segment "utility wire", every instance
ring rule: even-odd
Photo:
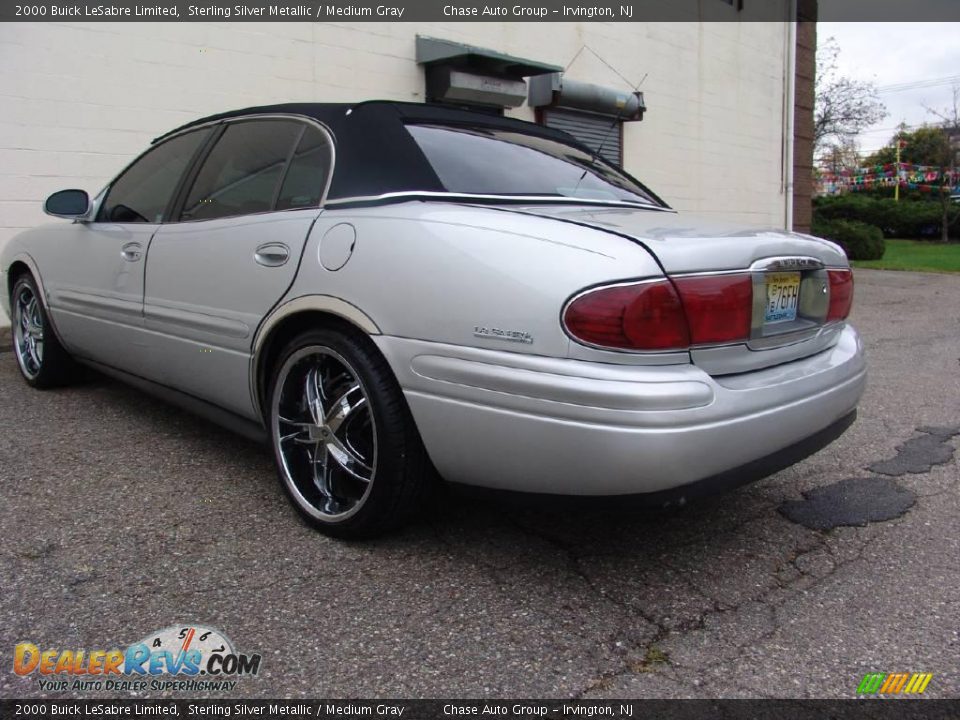
[[[637,84],[633,83],[611,64],[589,46],[585,44],[583,44],[566,66],[564,72],[568,71],[577,58],[586,50],[590,53],[615,74],[635,92],[639,92],[639,88],[647,78],[648,74],[644,75]],[[599,146],[593,152],[593,157],[595,160],[600,158],[607,141],[618,124],[626,105],[625,104],[619,108],[617,113],[606,132],[601,139]],[[585,167],[575,189],[578,190],[580,185],[587,175],[589,168]]]
[[[916,89],[935,87],[945,85],[960,84],[960,75],[924,79],[891,84],[877,87],[877,92],[880,94],[893,93]]]

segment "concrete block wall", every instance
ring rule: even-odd
[[[237,107],[288,101],[352,101],[375,98],[424,101],[423,70],[415,64],[415,35],[422,34],[464,42],[566,67],[571,78],[627,89],[615,72],[582,46],[588,46],[633,83],[641,82],[649,110],[644,121],[625,125],[625,166],[677,209],[755,225],[784,227],[782,147],[786,32],[783,23],[688,23],[235,23],[76,23],[0,24],[0,202],[0,246],[21,229],[49,220],[41,212],[42,199],[55,190],[76,186],[95,193],[158,134],[200,116]],[[522,106],[511,114],[533,120],[531,109]]]

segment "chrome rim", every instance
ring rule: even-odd
[[[314,346],[300,349],[286,361],[279,374],[272,406],[272,429],[274,444],[284,479],[291,493],[303,509],[313,517],[327,521],[343,520],[356,512],[368,497],[375,477],[377,457],[376,427],[365,389],[357,373],[343,357],[326,347]]]
[[[17,292],[14,301],[14,332],[15,348],[18,362],[22,371],[28,378],[33,379],[40,373],[42,367],[44,346],[44,337],[43,320],[39,301],[30,286],[22,285]]]

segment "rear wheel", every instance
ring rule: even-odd
[[[64,385],[75,377],[76,365],[53,333],[37,287],[32,277],[24,273],[15,282],[11,293],[12,333],[13,346],[19,369],[26,382],[35,388],[42,389]]]
[[[358,333],[327,329],[306,331],[292,340],[283,351],[272,378],[270,397],[270,426],[276,465],[285,490],[301,514],[321,531],[334,536],[356,538],[376,535],[402,524],[421,508],[429,485],[430,465],[401,391],[386,362],[368,339]]]

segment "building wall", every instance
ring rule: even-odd
[[[784,227],[783,130],[786,27],[781,23],[595,23],[279,23],[257,24],[174,23],[0,24],[0,208],[0,246],[20,229],[44,221],[40,203],[51,191],[76,186],[95,193],[155,136],[195,117],[242,106],[287,101],[350,101],[375,98],[423,101],[424,78],[414,59],[416,33],[459,41],[566,67],[571,78],[627,89],[621,78],[590,51],[580,51],[585,44],[633,83],[641,83],[649,110],[644,120],[626,125],[624,165],[678,209],[763,226]],[[523,106],[510,114],[532,120],[534,112]]]
[[[816,15],[817,3],[808,1],[800,3],[800,20],[797,24],[796,42],[794,159],[794,198],[793,221],[795,231],[810,232],[812,220],[812,200],[814,188],[813,155],[815,141],[814,134],[815,81],[816,71]]]

